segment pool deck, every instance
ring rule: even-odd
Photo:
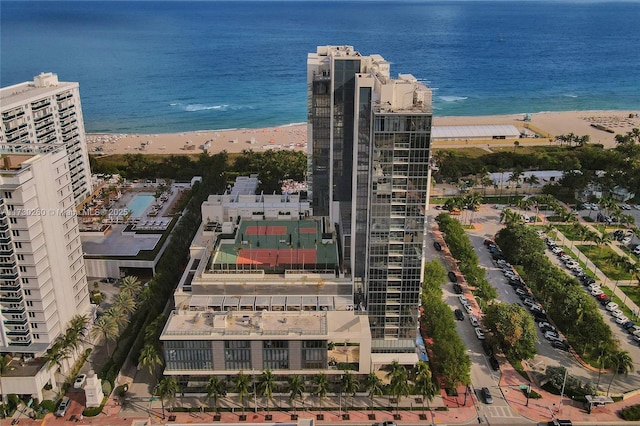
[[[81,235],[81,240],[84,253],[89,256],[137,256],[141,250],[153,250],[162,237],[163,233],[151,234],[138,234],[134,236],[129,234],[122,234],[127,224],[111,224],[112,228],[106,235],[100,236]],[[115,204],[113,209],[125,208],[138,195],[155,195],[155,187],[143,188],[128,190]],[[173,192],[165,202],[155,218],[148,218],[142,215],[141,220],[149,219],[150,220],[154,219],[166,221],[171,219],[164,216],[177,197],[179,196],[180,190],[173,186]],[[148,211],[153,202],[144,211]]]

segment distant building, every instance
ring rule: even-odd
[[[535,171],[526,171],[521,174],[519,184],[523,184],[523,179],[528,178],[535,175],[539,183],[535,186],[543,186],[550,183],[558,182],[563,176],[565,172],[553,170],[537,170]],[[495,173],[488,173],[494,185],[501,186],[507,186],[517,183],[510,181],[513,174],[512,172],[497,172]]]
[[[496,140],[513,139],[518,140],[521,133],[519,129],[512,125],[470,125],[466,126],[434,126],[432,129],[432,141],[458,141],[481,140]]]
[[[20,146],[22,151],[28,153],[35,145],[63,144],[67,151],[71,186],[75,204],[78,205],[91,194],[91,176],[78,83],[68,82],[59,82],[56,74],[42,73],[31,82],[22,83],[0,89],[0,107],[2,118],[0,129],[0,146],[7,145]]]

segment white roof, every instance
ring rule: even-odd
[[[438,139],[455,138],[476,138],[485,137],[489,139],[495,136],[514,137],[520,137],[520,132],[514,125],[469,125],[467,126],[432,126],[432,138]]]

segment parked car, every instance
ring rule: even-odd
[[[457,294],[462,294],[463,292],[463,290],[460,284],[454,283],[453,286],[454,292]]]
[[[454,314],[455,318],[460,321],[463,321],[464,319],[464,313],[459,309],[455,309]]]
[[[608,311],[612,311],[616,310],[619,306],[614,302],[609,302],[605,307]]]
[[[86,375],[84,374],[80,374],[75,379],[73,387],[77,389],[81,389],[84,384],[86,380]]]
[[[494,371],[498,371],[500,368],[500,366],[498,360],[494,357],[496,356],[490,356],[489,359],[489,363],[491,367]]]
[[[629,318],[623,315],[621,316],[616,318],[616,323],[621,325],[627,323],[629,320]]]
[[[636,335],[634,334],[640,333],[640,326],[636,325],[634,325],[628,328],[627,327],[627,332],[632,335]]]
[[[613,317],[617,318],[624,315],[624,314],[620,309],[617,309],[610,311],[610,313]]]
[[[451,282],[457,282],[457,277],[455,273],[456,272],[450,271],[448,273],[448,277]]]
[[[438,251],[441,251],[442,249],[442,247],[440,243],[436,241],[435,240],[433,244],[434,248]]]
[[[477,327],[473,330],[475,330],[476,335],[479,340],[485,340],[485,335],[481,328]]]
[[[54,414],[57,417],[61,417],[65,416],[70,404],[70,399],[66,396],[62,398],[62,400]]]
[[[469,319],[473,327],[478,327],[479,325],[479,323],[477,317],[473,315],[471,315],[470,314]]]
[[[493,400],[490,392],[488,388],[487,387],[483,387],[481,390],[481,393],[484,400],[486,404],[492,404],[493,402]]]
[[[473,314],[473,311],[470,305],[466,304],[464,305],[463,306],[463,307],[468,314],[471,315]]]
[[[568,345],[566,342],[559,340],[553,340],[552,339],[551,344],[554,348],[559,349],[566,351],[569,349]]]
[[[547,331],[544,333],[544,337],[548,340],[561,340],[560,336],[555,332],[553,331]]]
[[[464,295],[459,295],[458,298],[459,302],[463,305],[469,304],[468,303],[468,301]]]

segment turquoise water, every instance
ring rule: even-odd
[[[155,198],[153,195],[143,194],[138,194],[135,198],[130,201],[127,207],[132,213],[131,217],[140,217],[149,206],[154,202]]]

